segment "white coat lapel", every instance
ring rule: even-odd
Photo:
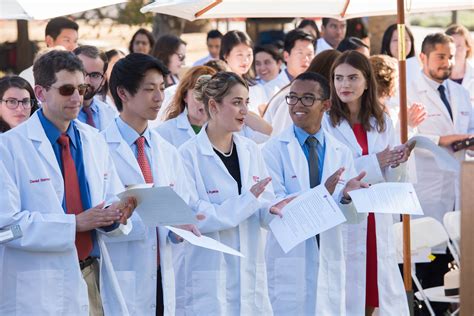
[[[450,99],[449,100],[453,116],[453,122],[455,127],[460,116],[459,115],[460,111],[459,110],[459,104],[464,101],[459,100],[460,95],[456,93],[457,89],[458,88],[454,85],[459,85],[451,80],[447,80],[447,84],[449,92]]]
[[[308,163],[305,156],[303,151],[294,133],[293,125],[280,135],[281,141],[286,142],[286,146],[291,163],[295,173],[298,178],[298,181],[302,190],[308,189],[310,187],[309,176]]]
[[[367,132],[368,152],[369,154],[374,152],[377,139],[380,133],[377,130],[377,122],[375,118],[376,117],[370,117],[370,120],[371,130]],[[359,148],[361,148],[361,150],[360,154],[362,154],[362,149],[359,145]]]
[[[62,174],[51,144],[47,137],[38,115],[34,113],[34,116],[26,122],[27,126],[28,138],[34,142],[37,149],[40,154],[43,158],[46,164],[49,168],[48,173],[54,174],[54,178],[60,179],[61,189],[62,190],[58,190],[59,186],[59,181],[58,184],[55,183],[56,192],[63,192],[63,179]]]
[[[116,122],[115,119],[109,126],[106,130],[104,135],[107,143],[116,145],[115,150],[116,154],[130,167],[128,170],[135,173],[135,178],[143,180],[139,183],[144,183],[144,179],[136,158],[133,153],[129,145],[125,141],[121,135]],[[135,183],[123,183],[126,185],[137,184]]]
[[[248,189],[252,186],[252,182],[248,183],[252,178],[250,174],[250,154],[249,149],[247,146],[238,135],[234,134],[233,139],[236,145],[238,155],[240,171],[242,184],[242,189]]]
[[[217,155],[214,151],[213,147],[209,139],[206,131],[207,125],[204,125],[198,135],[196,137],[196,141],[198,145],[199,151],[200,151],[202,155],[207,156],[213,157],[214,161],[224,172],[230,179],[234,179],[233,178],[230,174],[222,161]]]
[[[165,141],[159,138],[161,138],[155,131],[151,131],[151,139],[152,145],[151,143],[152,155],[152,166],[154,185],[157,186],[173,186],[176,184],[172,183],[170,178],[168,170],[166,166],[170,166],[169,161],[167,163],[165,155],[167,155],[162,148],[162,143]]]
[[[362,155],[362,149],[359,144],[352,129],[347,120],[343,119],[342,119],[339,124],[335,127],[338,132],[346,139],[346,143],[358,153],[358,155]]]
[[[187,115],[187,111],[185,109],[177,118],[177,128],[182,130],[186,130],[188,134],[190,137],[194,137],[195,135],[194,131],[188,119]]]
[[[419,95],[425,95],[438,110],[440,110],[448,121],[452,123],[451,118],[448,111],[446,107],[442,101],[438,91],[433,89],[429,85],[426,81],[428,79],[424,78],[424,75],[422,74],[422,78],[420,78],[418,87],[419,89]],[[451,103],[450,104],[452,107]]]

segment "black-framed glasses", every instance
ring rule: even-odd
[[[93,81],[100,81],[104,78],[104,74],[99,72],[95,72],[87,73],[88,72],[84,73],[84,74],[86,78],[88,77]]]
[[[60,95],[65,96],[71,96],[74,92],[77,89],[79,93],[81,96],[85,94],[85,93],[89,87],[89,84],[81,84],[76,87],[76,86],[69,84],[67,84],[59,87],[49,86],[58,90]]]
[[[295,95],[287,95],[285,98],[286,101],[288,105],[294,106],[295,105],[300,101],[303,106],[307,107],[311,107],[314,103],[316,101],[321,101],[325,100],[321,98],[317,98],[308,95],[306,96],[299,97]]]
[[[174,53],[178,56],[179,61],[182,62],[185,60],[186,56],[186,55],[178,53]]]
[[[28,98],[26,98],[21,100],[15,99],[4,99],[0,100],[0,102],[1,102],[5,103],[7,108],[11,110],[15,110],[16,109],[21,105],[24,109],[28,109],[35,105],[36,104],[36,100]]]

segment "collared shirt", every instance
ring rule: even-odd
[[[100,112],[99,106],[97,104],[95,99],[93,97],[90,107],[92,114],[92,118],[96,128],[101,131],[99,112]],[[88,122],[87,121],[87,114],[83,111],[83,107],[82,107],[78,115],[78,120],[84,123]]]
[[[309,146],[306,142],[307,138],[311,136],[315,137],[317,139],[318,143],[316,147],[317,152],[318,156],[318,166],[320,171],[319,174],[319,181],[321,182],[322,177],[322,173],[324,165],[325,149],[325,141],[324,132],[322,128],[315,134],[311,135],[302,129],[294,125],[294,132],[297,139],[300,145],[307,160],[309,169]]]
[[[423,76],[428,84],[432,89],[434,89],[438,96],[440,96],[440,94],[438,90],[439,86],[443,85],[445,88],[445,93],[448,100],[450,100],[450,96],[448,87],[447,82],[447,80],[444,80],[441,84],[437,82],[430,78],[423,72]]]
[[[134,154],[135,158],[137,158],[138,154],[137,146],[135,142],[140,136],[144,136],[145,140],[145,153],[150,167],[154,164],[152,163],[151,150],[151,133],[148,127],[145,130],[142,135],[139,134],[119,116],[116,119],[117,126],[122,137],[131,149]]]
[[[78,178],[83,209],[86,210],[92,207],[89,187],[86,176],[83,156],[82,143],[79,132],[74,121],[71,121],[66,133],[69,137],[70,141],[70,147],[71,155],[74,161]],[[45,117],[42,108],[38,112],[38,116],[48,139],[51,144],[57,161],[61,170],[63,170],[61,154],[61,147],[57,141],[61,134],[61,131],[50,121]],[[93,257],[99,257],[99,248],[97,242],[96,233],[93,229],[91,233],[93,241],[93,249],[90,255]],[[65,195],[62,202],[63,209],[66,213],[66,206]]]

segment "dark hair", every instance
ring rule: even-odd
[[[129,52],[131,53],[135,52],[133,50],[133,43],[137,35],[142,34],[146,36],[150,44],[150,50],[154,47],[155,43],[155,40],[151,32],[143,28],[141,28],[137,30],[132,37],[129,44]]]
[[[63,70],[73,72],[78,71],[82,73],[84,72],[83,64],[79,58],[71,52],[57,50],[53,50],[47,53],[46,53],[36,60],[33,66],[33,71],[35,82],[35,84],[48,88],[55,83],[57,79],[55,74]]]
[[[16,88],[24,90],[28,90],[27,91],[30,97],[30,99],[34,101],[31,108],[31,114],[35,112],[38,108],[37,101],[34,91],[29,82],[21,77],[17,76],[6,76],[1,78],[0,79],[0,99],[3,99],[4,95],[8,89],[12,88]],[[0,117],[0,132],[5,132],[12,128]]]
[[[218,59],[216,60],[210,60],[203,65],[203,66],[207,66],[214,69],[217,72],[223,72],[230,71],[230,67],[227,64],[227,63],[222,60]]]
[[[209,100],[214,99],[217,103],[221,103],[223,99],[235,85],[240,84],[244,86],[248,90],[249,88],[247,82],[237,74],[232,72],[220,72],[215,74],[211,77],[210,75],[204,75],[199,77],[194,87],[194,95],[198,101],[203,102],[204,106],[209,118],[211,118],[209,107]]]
[[[220,54],[219,52],[220,59],[226,61],[226,57],[229,55],[233,48],[240,44],[243,44],[253,49],[253,43],[249,36],[245,33],[237,30],[233,30],[226,33],[223,37],[221,43]],[[251,85],[255,84],[253,70],[254,69],[250,68],[248,73],[243,75],[243,78]]]
[[[313,36],[307,33],[300,29],[294,29],[286,34],[284,42],[284,51],[291,53],[291,51],[295,45],[296,41],[300,40],[307,41],[308,41],[314,44],[315,40]]]
[[[350,123],[350,111],[347,105],[339,99],[334,84],[334,72],[337,67],[342,64],[347,64],[362,72],[368,87],[361,96],[361,108],[359,114],[360,121],[363,126],[365,131],[370,131],[375,127],[378,132],[383,132],[386,128],[386,124],[384,116],[383,106],[380,103],[377,94],[377,85],[371,65],[368,58],[358,51],[346,51],[339,56],[334,63],[331,70],[331,78],[330,82],[331,90],[331,99],[332,105],[329,113],[332,125],[335,126],[339,124],[344,119]],[[376,126],[371,126],[370,117],[374,117],[376,121]]]
[[[330,96],[330,91],[327,79],[325,78],[321,75],[317,73],[311,72],[304,72],[299,75],[294,79],[292,83],[299,80],[300,81],[311,81],[316,82],[319,84],[320,88],[320,93],[321,97],[325,100],[328,100]]]
[[[473,48],[474,44],[473,45],[472,40],[469,31],[465,26],[457,24],[456,24],[449,26],[445,33],[450,36],[454,35],[458,35],[463,37],[465,41],[466,47],[467,47],[466,58],[471,58],[473,52]]]
[[[219,38],[219,39],[223,37],[223,35],[219,30],[215,29],[216,30],[210,30],[207,34],[206,40],[212,39]]]
[[[109,86],[116,106],[118,111],[122,111],[123,107],[122,101],[118,95],[117,90],[118,86],[123,88],[133,95],[137,92],[140,85],[144,78],[147,71],[151,69],[155,69],[164,77],[170,73],[160,60],[146,54],[136,53],[132,53],[118,61],[114,66],[111,74]]]
[[[450,36],[443,33],[433,33],[435,34],[430,34],[425,37],[422,43],[422,47],[421,49],[422,53],[428,56],[435,48],[436,44],[445,44],[454,43],[453,38]]]
[[[329,22],[331,21],[329,20],[335,20],[337,19],[329,18],[322,18],[322,26],[326,27]]]
[[[107,69],[108,65],[108,59],[105,53],[97,48],[97,47],[89,45],[81,45],[83,46],[79,46],[73,50],[73,52],[76,56],[81,55],[83,55],[92,59],[95,59],[100,58],[103,62],[104,64],[103,69],[103,73],[105,73]]]
[[[334,62],[341,54],[338,50],[330,49],[331,50],[326,50],[320,53],[314,57],[308,68],[305,72],[310,72],[317,73],[324,77],[329,83],[331,76],[331,69]]]
[[[79,27],[77,23],[65,17],[58,17],[51,19],[47,24],[45,30],[45,37],[50,36],[55,40],[59,35],[62,31],[64,29],[72,29],[76,31],[78,31]]]
[[[170,57],[178,51],[180,45],[187,45],[187,43],[178,37],[174,35],[168,34],[169,35],[164,35],[159,38],[155,45],[153,49],[152,55],[160,60],[168,67],[170,61]]]
[[[381,54],[385,54],[390,56],[393,57],[398,58],[398,56],[392,56],[390,49],[390,45],[393,34],[393,32],[397,30],[397,24],[391,24],[385,31],[383,35],[382,42],[381,50]],[[406,33],[409,37],[411,44],[411,49],[408,53],[406,57],[409,58],[415,56],[415,46],[414,39],[413,35],[411,31],[408,27],[405,27]]]
[[[306,28],[304,27],[308,26],[312,27],[315,31],[318,39],[319,38],[321,37],[320,32],[318,27],[314,20],[307,19],[303,19],[299,24],[297,27],[299,29]]]
[[[365,47],[365,48],[369,49],[369,46],[365,44],[362,40],[356,37],[349,37],[342,40],[337,47],[337,51],[344,52],[350,50],[356,50],[359,48]]]
[[[112,49],[105,52],[105,56],[106,56],[108,61],[109,61],[116,56],[121,55],[125,56],[125,52],[124,54],[121,50],[116,49]],[[105,77],[103,86],[102,87],[98,93],[102,96],[102,97],[104,101],[106,97],[109,90],[109,85],[107,77]],[[107,69],[108,71],[108,66]]]
[[[271,44],[268,44],[264,45],[256,46],[254,50],[254,56],[258,55],[257,54],[257,53],[264,52],[270,55],[276,62],[280,61],[283,62],[283,58],[280,53],[277,47]]]
[[[170,107],[167,109],[166,120],[172,119],[176,117],[183,112],[186,107],[185,97],[188,91],[194,89],[197,81],[201,76],[206,75],[213,75],[217,72],[214,69],[206,66],[196,66],[189,69],[183,77],[178,84],[177,88],[172,100]]]
[[[351,37],[355,37],[361,39],[367,38],[369,36],[367,26],[363,19],[361,18],[353,18],[347,20],[347,25],[346,38]]]

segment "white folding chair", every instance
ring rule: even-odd
[[[449,236],[441,223],[435,219],[430,217],[424,217],[411,220],[410,223],[411,256],[422,254],[424,250],[433,248],[441,245],[446,244],[451,252],[457,254],[449,239]],[[444,296],[444,292],[439,290],[441,287],[431,289],[423,289],[419,280],[416,275],[415,260],[412,260],[411,274],[414,282],[419,291],[414,295],[419,299],[424,301],[431,315],[435,316],[435,314],[429,301],[440,302],[444,302],[459,303],[459,297],[452,298]],[[401,222],[393,224],[394,233],[398,256],[400,257],[403,252],[403,227]],[[456,260],[458,257],[456,254],[455,259],[458,265],[460,261]]]
[[[447,212],[444,216],[443,220],[444,226],[453,245],[456,250],[456,254],[458,258],[455,258],[456,262],[460,262],[459,258],[461,254],[460,253],[460,246],[459,246],[461,234],[460,230],[461,224],[461,211],[454,211],[452,212]],[[453,256],[454,258],[454,253]]]

